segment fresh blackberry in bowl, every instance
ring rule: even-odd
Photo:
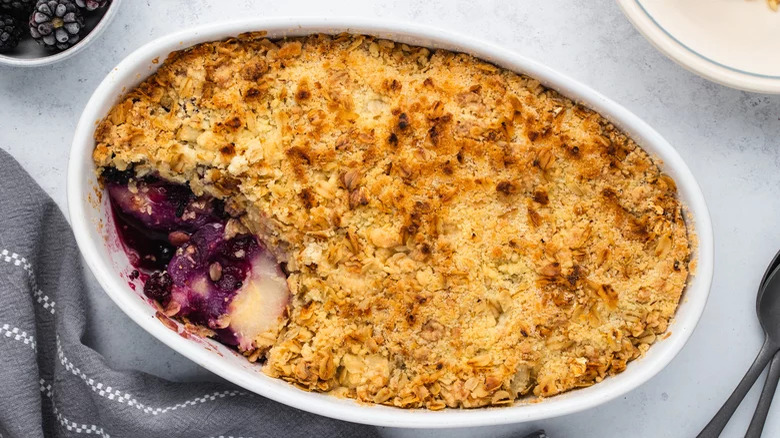
[[[17,21],[12,16],[4,14],[0,14],[0,52],[11,50],[17,46],[22,36],[22,29]]]
[[[91,11],[105,7],[108,4],[109,0],[74,0],[77,6],[88,11]]]
[[[0,10],[10,11],[16,13],[22,13],[26,14],[32,11],[33,7],[35,6],[36,0],[0,0]]]
[[[32,13],[29,24],[32,37],[40,44],[51,49],[64,50],[76,44],[80,39],[80,35],[84,27],[84,20],[80,10],[72,0],[39,0]]]

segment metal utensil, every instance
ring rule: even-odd
[[[780,351],[778,351],[770,364],[766,381],[761,393],[757,407],[746,434],[746,438],[758,438],[761,436],[763,429],[780,377]]]
[[[745,396],[768,363],[780,348],[780,271],[778,267],[780,263],[780,251],[773,259],[766,271],[759,287],[757,302],[757,312],[760,323],[765,333],[765,341],[754,362],[734,391],[714,417],[700,433],[697,438],[714,438],[718,437]]]

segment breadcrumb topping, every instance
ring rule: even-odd
[[[687,281],[691,251],[675,184],[641,148],[602,116],[542,86],[537,80],[495,66],[465,54],[412,46],[360,35],[316,35],[272,41],[257,32],[224,41],[202,44],[171,54],[157,72],[121,99],[97,128],[94,160],[99,167],[133,168],[138,175],[153,173],[225,200],[229,211],[242,215],[242,222],[265,242],[289,273],[289,319],[276,338],[265,340],[263,372],[305,389],[406,408],[475,407],[510,404],[525,396],[549,397],[574,388],[589,386],[625,369],[627,362],[640,357],[667,328]]]

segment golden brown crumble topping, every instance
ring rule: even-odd
[[[125,169],[132,164],[138,174],[153,172],[226,200],[228,210],[245,213],[243,223],[264,240],[280,262],[286,262],[292,294],[288,322],[265,355],[264,372],[304,388],[388,405],[434,409],[509,404],[522,395],[549,396],[598,382],[641,355],[665,331],[687,281],[690,255],[689,240],[674,182],[634,142],[598,114],[540,85],[536,80],[494,66],[464,54],[432,50],[359,35],[313,36],[271,42],[258,32],[221,42],[205,43],[171,54],[159,71],[125,96],[97,127],[96,165]]]

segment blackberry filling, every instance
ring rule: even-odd
[[[164,306],[166,314],[181,318],[212,331],[217,339],[244,352],[251,352],[268,346],[269,335],[274,336],[283,323],[289,298],[285,275],[272,255],[254,236],[243,231],[237,220],[225,215],[221,201],[207,196],[197,197],[187,186],[170,183],[155,177],[135,178],[129,173],[106,168],[103,173],[120,239],[132,265],[145,274],[144,294]]]

